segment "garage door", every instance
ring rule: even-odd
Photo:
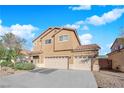
[[[76,56],[72,59],[74,60],[74,65],[73,63],[74,67],[73,65],[74,69],[85,70],[91,70],[91,58],[86,57],[82,56]]]
[[[62,69],[68,69],[69,65],[68,64],[68,57],[58,56],[56,57],[45,57],[45,61],[44,59],[45,63],[45,67],[49,68]]]

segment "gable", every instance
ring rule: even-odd
[[[123,44],[124,46],[124,38],[116,38],[116,39],[111,47],[111,49],[118,43]]]
[[[47,30],[42,33],[36,38],[32,41],[34,42],[38,39],[42,37],[47,34],[55,28],[48,28]]]
[[[55,31],[52,37],[53,37],[57,34],[64,30],[69,31],[73,31],[76,38],[80,46],[81,44],[79,38],[77,34],[76,30],[69,28],[65,28],[55,27],[53,28],[49,28],[45,31],[39,36],[35,39],[32,41],[34,42],[40,38],[40,39],[46,36],[52,32],[54,30]]]
[[[72,31],[73,32],[75,37],[76,37],[76,39],[80,46],[81,44],[79,38],[77,34],[76,30],[69,28],[61,28],[60,30],[53,35],[53,37],[58,34],[62,31],[65,31],[63,30],[68,31]]]
[[[58,50],[56,51],[61,50],[71,50],[75,48],[80,45],[75,35],[74,31],[71,31],[63,29],[61,31],[53,36],[55,39],[55,50]],[[66,41],[60,41],[59,37],[60,39],[60,36],[64,36],[62,35],[67,35],[68,36],[68,40]]]

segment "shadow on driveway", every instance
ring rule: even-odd
[[[40,69],[36,69],[29,72],[37,73],[46,74],[47,74],[51,73],[55,71],[57,71],[57,69],[52,69],[42,68]]]
[[[97,84],[93,75],[91,71],[75,70],[66,70],[54,69],[42,68],[38,68],[32,71],[18,74],[16,74],[0,78],[0,87],[3,88],[96,88],[97,86]]]

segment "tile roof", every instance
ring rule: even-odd
[[[25,50],[26,49],[22,50],[21,49],[20,54],[27,55],[40,54],[43,52],[41,51],[35,51]]]
[[[43,52],[41,51],[32,51],[31,50],[30,55],[38,54],[41,54]]]
[[[20,51],[20,54],[27,55],[29,55],[31,51],[29,50],[24,49]]]
[[[84,45],[78,46],[78,47],[73,50],[75,51],[80,51],[93,50],[99,50],[101,48],[96,44],[90,44],[88,45]]]

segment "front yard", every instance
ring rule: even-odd
[[[7,67],[2,67],[4,68],[0,69],[0,77],[9,75],[18,73],[26,71],[24,70],[15,70],[11,68]]]
[[[95,76],[96,80],[97,83],[99,88],[124,88],[124,73],[120,72],[110,71],[101,71],[99,72],[93,72],[94,76]]]
[[[27,62],[19,62],[15,63],[15,65],[11,62],[4,61],[0,63],[0,77],[3,76],[4,76],[17,73],[27,71],[33,70],[35,67],[35,65],[31,63]]]

